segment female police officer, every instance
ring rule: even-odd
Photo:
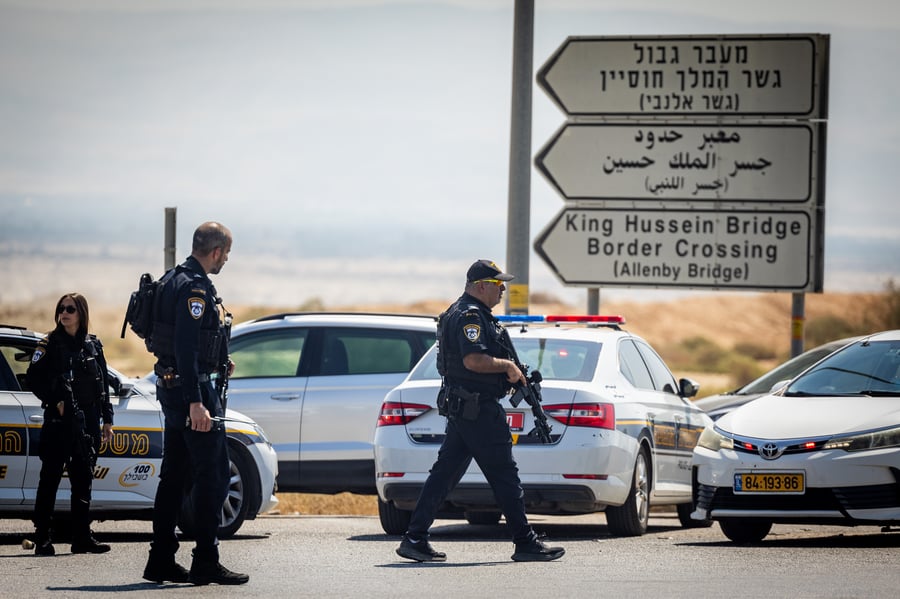
[[[63,472],[67,468],[71,489],[71,509],[73,529],[72,553],[102,553],[110,550],[109,545],[98,543],[91,534],[89,513],[93,472],[101,440],[108,442],[112,436],[113,409],[108,396],[108,372],[100,340],[88,333],[89,319],[87,300],[78,292],[61,296],[56,305],[56,328],[38,343],[26,375],[28,387],[41,400],[44,412],[39,448],[42,464],[35,505],[34,520],[36,533],[35,550],[36,555],[55,555],[50,534],[56,495]]]

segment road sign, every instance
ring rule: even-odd
[[[813,176],[819,124],[748,124],[744,121],[705,125],[668,120],[636,123],[580,122],[565,124],[538,154],[534,163],[565,199],[604,199],[649,200],[678,199],[698,201],[808,202],[813,196]]]
[[[827,118],[825,71],[829,52],[828,35],[804,34],[800,35],[621,37],[569,37],[540,70],[537,77],[538,83],[567,115],[635,116],[765,115],[777,115],[810,118]]]
[[[564,284],[596,287],[664,287],[795,291],[817,291],[814,270],[813,220],[811,214],[802,210],[755,211],[675,210],[584,208],[565,207],[535,240],[534,248]]]

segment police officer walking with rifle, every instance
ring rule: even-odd
[[[451,490],[456,486],[474,458],[492,488],[496,500],[504,515],[515,546],[512,559],[516,561],[551,561],[564,556],[564,548],[546,546],[530,526],[526,517],[520,480],[512,452],[512,441],[504,410],[498,402],[514,388],[529,384],[524,373],[503,341],[505,331],[490,311],[500,302],[506,283],[514,278],[489,260],[478,260],[468,269],[465,291],[439,318],[437,364],[444,381],[438,400],[439,410],[448,417],[446,434],[437,458],[423,487],[406,533],[396,553],[402,557],[419,562],[446,561],[446,554],[435,550],[429,543],[429,530],[438,510]]]
[[[219,372],[220,387],[224,387],[223,375],[230,375],[232,367],[228,359],[227,330],[220,311],[221,302],[208,275],[218,274],[228,259],[232,244],[231,231],[219,223],[207,221],[194,231],[191,257],[162,276],[161,287],[153,303],[154,320],[148,345],[156,356],[157,393],[165,418],[163,456],[153,514],[153,538],[143,578],[155,582],[191,582],[197,586],[211,583],[235,585],[248,582],[249,575],[232,572],[220,564],[217,534],[220,516],[227,493],[230,471],[225,428],[221,419],[225,414],[222,396],[215,389],[212,374]],[[189,487],[195,545],[190,572],[174,560],[179,544],[175,532],[184,499],[184,490]],[[223,364],[229,364],[224,373],[219,370]]]

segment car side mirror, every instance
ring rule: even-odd
[[[679,383],[680,395],[685,398],[688,398],[696,396],[700,387],[699,383],[687,378],[680,378]]]
[[[133,394],[134,385],[130,383],[121,382],[116,390],[116,395],[120,398],[124,399],[129,397]]]
[[[789,383],[791,379],[787,379],[776,382],[769,390],[769,394],[774,393],[778,391],[784,387]]]

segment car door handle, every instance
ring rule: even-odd
[[[44,419],[43,415],[35,414],[34,414],[29,417],[29,420],[35,423],[43,423]]]
[[[277,394],[271,396],[271,399],[277,401],[286,401],[299,400],[301,395],[297,394]]]

